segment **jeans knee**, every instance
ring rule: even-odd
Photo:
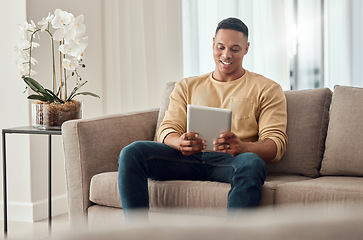
[[[137,142],[134,142],[125,147],[120,151],[119,158],[119,169],[123,168],[127,168],[136,163],[137,163],[137,160],[141,160],[142,158],[138,155],[143,152],[143,147],[144,143],[140,141]]]
[[[263,173],[263,175],[266,175],[267,169],[265,161],[255,153],[245,153],[237,156],[239,157],[237,158],[242,158],[238,162],[239,168],[244,172],[248,171],[247,172],[251,173],[251,175],[256,175],[260,173]]]

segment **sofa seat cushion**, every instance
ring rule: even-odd
[[[300,175],[290,174],[272,174],[268,175],[265,182],[262,188],[274,190],[276,189],[278,185],[291,182],[296,182],[300,181],[309,180],[313,179],[313,178]]]
[[[202,208],[225,209],[227,205],[227,196],[230,188],[230,184],[217,182],[201,181],[183,181],[179,180],[173,181],[159,181],[149,180],[149,190],[150,208]],[[118,189],[118,172],[105,172],[92,177],[90,189],[90,201],[100,205],[118,208],[122,208],[121,202]],[[261,205],[272,205],[274,202],[274,192],[277,186],[283,183],[312,179],[307,177],[296,175],[272,175],[267,177],[266,181],[263,187],[263,194],[261,202]]]
[[[349,207],[354,206],[363,207],[363,178],[358,177],[327,176],[305,181],[286,183],[278,185],[275,192],[275,204],[282,204],[306,205],[317,204],[322,204],[322,203],[335,206],[340,205]]]

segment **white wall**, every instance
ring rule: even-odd
[[[1,75],[0,80],[0,102],[2,103],[0,109],[1,113],[0,122],[1,129],[18,126],[28,125],[29,117],[28,103],[26,99],[26,95],[22,93],[24,89],[24,85],[21,80],[15,63],[16,55],[14,43],[18,41],[18,31],[17,27],[18,23],[23,23],[26,19],[26,0],[16,0],[12,1],[3,1],[0,10],[1,35],[0,42],[0,71]],[[22,218],[23,212],[18,210],[26,210],[31,198],[30,177],[30,162],[29,137],[22,135],[7,135],[7,155],[8,185],[9,205],[8,212],[16,219]],[[3,198],[1,190],[1,203]],[[1,205],[1,218],[3,209]],[[3,183],[1,177],[1,189]]]
[[[80,14],[84,14],[89,43],[85,53],[84,61],[87,67],[80,70],[81,76],[89,81],[83,89],[97,93],[101,99],[86,96],[78,99],[84,100],[84,119],[114,113],[134,111],[158,107],[165,82],[179,80],[182,76],[181,8],[181,0],[64,0],[60,1],[50,0],[16,0],[3,2],[0,12],[0,26],[3,32],[0,41],[0,71],[2,75],[0,79],[0,99],[2,103],[1,110],[0,127],[7,128],[30,124],[30,104],[23,92],[25,86],[15,65],[16,57],[14,47],[19,40],[17,24],[32,20],[36,23],[58,8],[72,13],[76,16]],[[24,221],[36,221],[47,217],[48,136],[11,135],[7,137],[8,180],[9,220]],[[63,149],[61,136],[53,136],[53,215],[65,213],[67,208]],[[34,51],[34,56],[38,61],[34,78],[50,88],[51,76],[50,45],[48,37],[42,33],[40,40],[35,40],[42,45]]]

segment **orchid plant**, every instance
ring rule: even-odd
[[[63,103],[71,100],[78,95],[89,95],[95,97],[100,97],[92,92],[78,92],[80,88],[85,85],[88,81],[83,81],[77,70],[78,67],[85,67],[83,60],[83,54],[88,44],[88,37],[85,32],[87,27],[83,24],[84,16],[80,15],[76,18],[72,14],[57,8],[53,14],[49,13],[47,17],[38,22],[38,28],[32,20],[18,26],[21,34],[21,41],[16,48],[19,53],[19,57],[17,63],[24,81],[36,94],[28,95],[28,99],[59,103]],[[42,32],[47,33],[50,37],[51,41],[52,59],[52,70],[53,74],[52,85],[52,90],[45,88],[38,82],[31,77],[37,73],[32,68],[37,62],[32,55],[34,49],[40,46],[35,42],[35,38]],[[67,82],[70,76],[76,78],[76,85],[68,95]],[[56,60],[55,49],[56,45],[58,46],[59,58],[59,78],[57,81],[56,70]],[[54,31],[53,34],[51,30],[51,26]]]

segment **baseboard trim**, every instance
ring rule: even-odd
[[[29,222],[34,222],[46,219],[48,218],[48,199],[44,199],[36,202],[22,202],[8,201],[8,221]],[[67,204],[67,198],[66,194],[52,197],[52,216],[55,216],[67,213],[68,209]],[[3,220],[3,203],[1,200],[1,210],[2,214],[0,219]]]

